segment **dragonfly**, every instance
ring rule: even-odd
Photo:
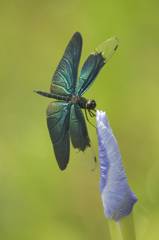
[[[82,66],[81,71],[78,78],[78,68],[80,60],[82,48],[82,37],[80,32],[74,33],[65,50],[64,54],[59,63],[51,80],[50,93],[38,90],[34,91],[38,94],[46,97],[55,99],[56,101],[49,103],[47,110],[47,124],[55,155],[59,168],[62,170],[66,169],[70,156],[70,140],[74,148],[84,152],[89,147],[91,147],[91,142],[89,137],[85,118],[82,110],[84,110],[86,118],[89,122],[87,112],[91,117],[95,116],[96,110],[96,101],[92,99],[87,99],[82,96],[88,89],[91,86],[99,72],[108,61],[116,50],[118,46],[118,40],[114,37],[107,40],[98,46],[93,53],[90,54]]]

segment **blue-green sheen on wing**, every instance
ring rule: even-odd
[[[51,85],[50,90],[51,92],[62,95],[70,95],[74,94],[76,82],[77,80],[78,67],[80,59],[82,47],[82,38],[80,33],[76,32],[72,37],[67,46],[63,56],[53,76]]]
[[[88,134],[86,123],[81,109],[78,104],[74,104],[71,106],[70,123],[70,131],[71,141],[74,147],[74,148],[78,148],[78,149],[83,151],[88,147],[90,146],[90,140]]]
[[[102,55],[101,53],[94,53],[89,56],[85,62],[81,70],[80,77],[79,76],[79,81],[77,83],[76,90],[76,94],[80,96],[86,91],[93,82],[95,79],[100,70],[103,66],[105,64],[105,60]]]
[[[57,101],[50,103],[47,110],[47,124],[50,136],[53,146],[56,158],[59,166],[61,170],[64,170],[68,164],[70,151],[69,128],[70,109],[71,105],[68,103]]]

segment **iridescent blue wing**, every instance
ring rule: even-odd
[[[80,33],[76,32],[72,37],[70,41],[67,46],[63,56],[53,76],[51,85],[50,90],[52,92],[56,94],[65,95],[71,95],[74,93],[76,84],[77,78],[78,67],[80,59],[82,47],[82,38]]]
[[[98,73],[105,63],[105,59],[103,57],[101,53],[94,53],[89,56],[83,66],[81,71],[79,81],[77,83],[76,94],[80,96],[82,95],[93,82]]]
[[[56,101],[49,104],[47,111],[47,124],[49,132],[56,158],[58,164],[60,169],[63,170],[65,169],[68,163],[69,159],[70,149],[69,130],[70,107],[69,103],[60,102]]]
[[[88,147],[90,146],[90,140],[88,134],[86,123],[81,109],[78,104],[74,104],[71,106],[70,123],[70,131],[71,141],[74,147],[75,148],[76,148],[83,151]]]
[[[114,37],[107,40],[100,45],[95,50],[95,52],[90,55],[85,62],[83,66],[80,74],[79,81],[77,81],[76,92],[77,95],[81,96],[89,87],[92,84],[96,77],[99,72],[104,65],[104,64],[108,62],[108,61],[116,50],[118,46],[118,40]]]

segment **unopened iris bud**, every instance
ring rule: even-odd
[[[131,213],[133,206],[136,202],[137,198],[130,188],[127,179],[125,171],[122,164],[122,160],[120,152],[117,141],[114,135],[110,126],[105,112],[97,111],[96,119],[97,123],[98,145],[99,152],[100,168],[100,186],[101,196],[104,208],[104,212],[106,217],[113,220],[118,221],[123,217],[128,215]]]

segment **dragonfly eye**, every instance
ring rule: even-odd
[[[95,109],[96,105],[96,104],[95,100],[88,100],[87,104],[87,108],[90,109]]]
[[[96,105],[96,103],[94,99],[93,101],[92,99],[91,104],[92,109],[95,109]]]

